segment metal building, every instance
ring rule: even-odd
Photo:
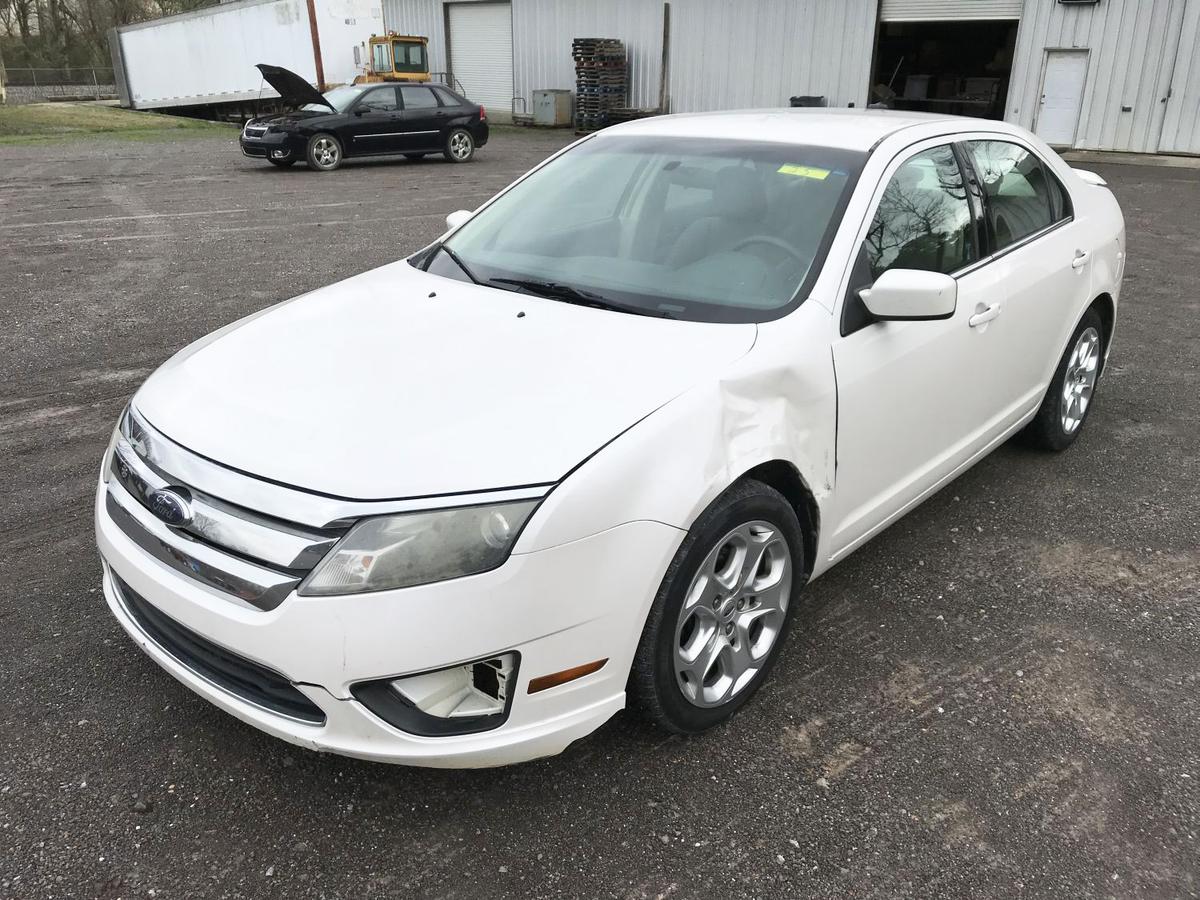
[[[452,73],[469,95],[498,116],[528,109],[534,89],[574,87],[570,46],[574,37],[612,37],[624,40],[630,58],[630,105],[667,108],[674,112],[786,105],[791,95],[821,96],[832,107],[885,101],[892,106],[1003,118],[1029,127],[1057,146],[1145,152],[1200,153],[1200,0],[669,0],[383,0],[383,19],[388,30],[429,36],[431,69]]]

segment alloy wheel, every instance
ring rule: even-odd
[[[318,165],[322,168],[331,168],[337,164],[340,155],[340,151],[335,141],[326,137],[320,137],[313,144],[313,156]]]
[[[1081,425],[1092,396],[1098,375],[1101,343],[1098,331],[1091,326],[1081,332],[1071,353],[1065,370],[1060,403],[1060,418],[1063,431],[1069,435],[1074,433]]]
[[[471,139],[467,133],[459,131],[453,134],[450,139],[449,146],[450,152],[456,159],[463,160],[470,156],[472,148],[471,143]]]
[[[724,705],[748,686],[765,664],[785,622],[792,578],[792,559],[787,542],[777,527],[758,519],[739,526],[722,537],[708,553],[690,584],[676,625],[674,649],[674,667],[679,688],[687,700],[700,708]]]

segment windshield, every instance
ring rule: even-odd
[[[350,105],[366,90],[373,85],[348,85],[334,88],[323,94],[337,112],[346,112]],[[310,103],[302,106],[303,110],[328,112],[328,108],[322,104]]]
[[[861,152],[792,144],[733,140],[604,135],[588,140],[538,170],[476,215],[444,243],[450,253],[436,253],[427,261],[430,272],[578,302],[580,291],[625,310],[692,320],[727,322],[765,321],[785,314],[811,288],[865,156]]]

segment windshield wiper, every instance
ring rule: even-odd
[[[486,283],[493,285],[510,285],[535,295],[557,300],[571,304],[631,314],[665,318],[674,318],[670,313],[616,303],[600,294],[561,283],[536,279],[492,278]]]
[[[473,283],[478,284],[482,283],[472,272],[455,252],[448,247],[443,243],[439,243],[438,249],[446,254],[462,271]]]

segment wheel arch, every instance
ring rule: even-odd
[[[1095,309],[1100,317],[1103,327],[1104,354],[1102,353],[1101,372],[1107,361],[1107,356],[1115,326],[1116,305],[1110,293],[1105,292],[1094,298],[1088,309]]]
[[[757,465],[746,471],[739,480],[756,480],[776,490],[784,496],[795,510],[800,522],[805,544],[803,572],[806,580],[811,576],[815,564],[820,524],[820,509],[814,494],[795,465],[787,460],[775,459]]]

